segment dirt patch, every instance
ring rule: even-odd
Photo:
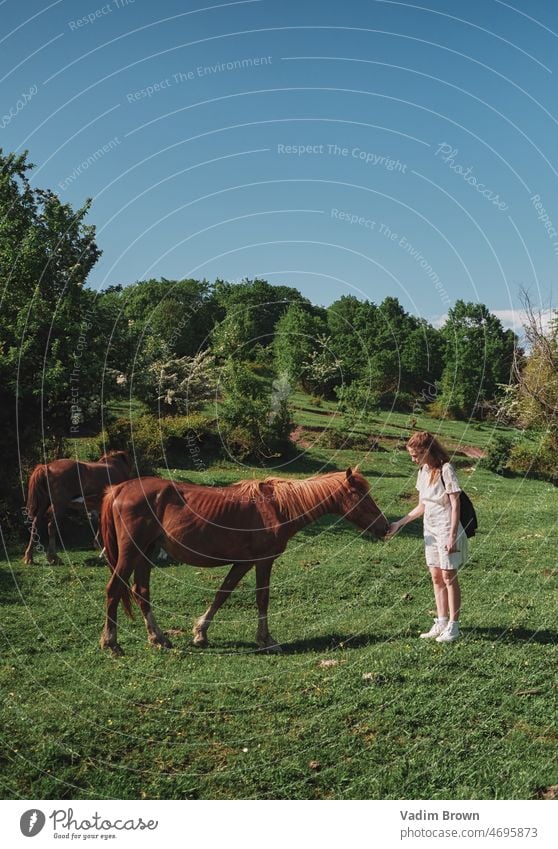
[[[310,448],[315,441],[312,437],[313,433],[317,435],[323,433],[325,429],[318,425],[298,425],[291,434],[291,439],[302,448]],[[468,457],[474,459],[480,459],[486,456],[486,451],[477,447],[460,444],[455,449],[451,449],[455,455]],[[386,435],[379,433],[369,433],[370,440],[374,442],[380,442],[395,447],[401,447],[405,438],[401,436]]]
[[[479,448],[471,446],[466,446],[460,445],[460,453],[463,453],[465,456],[477,459],[485,458],[486,452]]]

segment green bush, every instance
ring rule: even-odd
[[[524,442],[520,442],[512,447],[509,459],[509,468],[514,472],[529,477],[539,478],[554,482],[558,481],[558,465],[556,460],[558,452],[558,446],[552,435],[546,434],[535,444]]]
[[[161,444],[161,434],[158,419],[149,413],[135,418],[133,422],[126,418],[118,418],[108,424],[105,430],[105,444],[108,450],[127,450],[131,456],[137,474],[151,474],[165,452]]]
[[[219,408],[218,428],[225,454],[241,462],[250,459],[261,461],[289,453],[292,449],[290,434],[294,427],[286,399],[280,394],[274,394],[267,383],[256,377],[244,364],[231,360],[225,367],[223,371],[224,399]]]
[[[486,455],[479,462],[479,467],[503,476],[509,474],[510,470],[510,457],[514,444],[513,438],[498,433],[490,443]]]
[[[201,445],[213,451],[216,444],[215,423],[212,418],[200,413],[181,416],[171,416],[159,418],[148,413],[135,418],[131,424],[128,418],[119,418],[109,424],[106,429],[106,445],[109,450],[127,449],[133,459],[138,474],[151,474],[158,465],[173,461],[182,462],[190,458],[188,465],[194,465],[193,450]]]
[[[371,389],[367,381],[353,381],[352,383],[344,385],[335,389],[335,393],[339,401],[339,406],[342,412],[350,414],[353,418],[366,420],[373,413],[378,411],[380,407],[380,393]]]
[[[344,450],[354,449],[366,451],[377,450],[381,450],[376,439],[372,436],[362,433],[349,431],[338,428],[326,428],[320,435],[317,441],[322,446],[329,449]]]
[[[428,413],[432,418],[440,420],[455,420],[460,418],[459,411],[452,407],[448,406],[441,400],[437,400],[427,406]]]
[[[414,411],[416,403],[416,397],[408,392],[383,392],[379,394],[378,403],[381,409],[388,409],[403,413],[410,413]]]

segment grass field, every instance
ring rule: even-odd
[[[185,566],[156,566],[151,592],[159,624],[171,633],[175,648],[162,653],[148,646],[142,621],[120,618],[120,642],[127,654],[118,660],[98,650],[107,572],[89,550],[66,550],[63,566],[22,566],[19,548],[10,549],[0,565],[3,646],[0,673],[2,700],[1,782],[3,798],[194,798],[369,799],[537,798],[558,782],[557,680],[558,540],[558,489],[542,482],[500,477],[474,468],[474,460],[458,455],[458,474],[477,507],[481,530],[471,543],[472,559],[462,572],[464,639],[446,646],[416,639],[433,615],[433,599],[423,557],[420,522],[410,526],[390,543],[368,541],[348,524],[328,517],[297,536],[274,567],[270,608],[270,629],[285,651],[277,657],[255,651],[256,614],[253,577],[248,575],[213,622],[208,650],[194,649],[190,639],[191,620],[205,609],[226,569],[198,570]],[[413,504],[416,471],[403,450],[369,453],[313,449],[280,472],[303,476],[360,462],[377,501],[391,519],[402,515]],[[450,442],[484,447],[492,429],[435,424]],[[266,472],[218,464],[207,469],[218,483]],[[379,425],[404,434],[405,416],[379,416]],[[299,424],[310,425],[324,415],[299,405]],[[176,475],[201,480],[204,474],[185,469]]]

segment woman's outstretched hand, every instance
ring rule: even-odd
[[[387,532],[384,539],[389,539],[393,538],[402,527],[402,523],[398,521],[390,523]]]

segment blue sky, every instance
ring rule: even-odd
[[[298,287],[313,302],[326,304],[349,292],[377,301],[394,294],[411,312],[436,321],[457,298],[484,302],[510,324],[519,305],[519,286],[526,286],[541,305],[549,303],[558,266],[558,143],[556,99],[558,8],[551,0],[526,2],[432,0],[428,5],[375,0],[337,2],[257,0],[228,3],[131,0],[4,1],[0,6],[1,146],[6,150],[30,150],[36,186],[51,187],[75,207],[92,196],[91,223],[96,224],[103,255],[89,279],[93,288],[158,276],[238,279],[257,276]]]

